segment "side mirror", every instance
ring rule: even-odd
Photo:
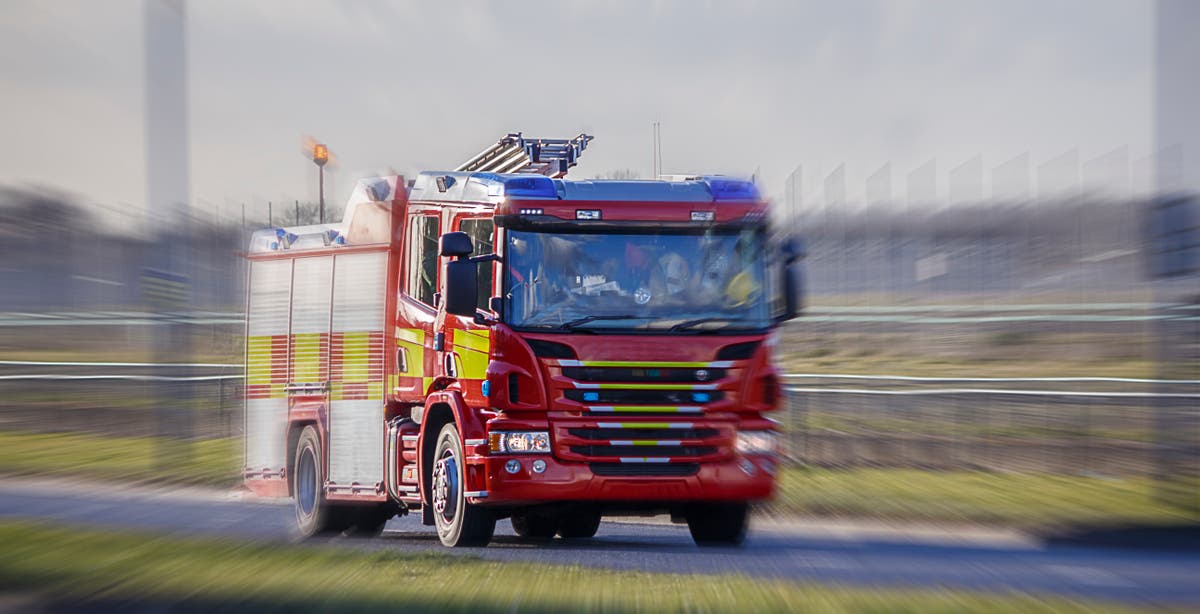
[[[794,236],[782,240],[780,246],[780,250],[785,263],[789,265],[797,260],[804,259],[807,255],[806,243],[802,237]]]
[[[779,317],[779,321],[787,321],[799,316],[803,309],[805,288],[803,266],[801,262],[807,255],[806,243],[802,237],[789,237],[782,240],[779,247],[784,263],[782,268],[783,312]]]
[[[447,263],[446,274],[446,284],[444,302],[447,313],[462,316],[473,317],[476,313],[478,297],[478,263],[468,258],[461,258]],[[460,233],[449,233],[443,236],[443,245],[447,235]]]
[[[440,239],[439,244],[440,255],[444,257],[466,257],[471,255],[474,250],[470,237],[466,232],[457,231],[443,234]]]
[[[804,306],[804,276],[802,266],[797,262],[793,261],[782,268],[783,275],[784,311],[780,317],[782,321],[790,320],[800,315]]]

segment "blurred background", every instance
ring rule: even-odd
[[[326,219],[335,219],[358,178],[456,166],[508,131],[567,138],[582,131],[597,136],[571,177],[652,178],[655,174],[712,173],[751,176],[774,203],[777,227],[806,238],[807,312],[781,330],[779,351],[789,393],[780,417],[789,433],[780,495],[762,516],[965,523],[1053,532],[1139,527],[1195,527],[1200,520],[1200,221],[1194,196],[1200,189],[1197,6],[1179,0],[1078,2],[623,3],[179,2],[164,0],[50,3],[14,0],[0,8],[0,453],[0,474],[12,478],[236,488],[240,464],[242,344],[245,270],[239,254],[255,229],[317,222],[323,199]],[[309,147],[319,139],[332,153],[320,183]]]

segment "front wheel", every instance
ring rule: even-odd
[[[692,507],[686,514],[687,523],[694,542],[700,547],[717,546],[740,546],[744,540],[748,524],[749,506],[745,503],[718,504],[703,504]]]
[[[434,465],[431,475],[431,498],[435,523],[441,544],[450,547],[486,546],[491,540],[495,527],[495,517],[490,510],[467,502],[464,493],[464,451],[455,424],[451,423],[444,426],[438,436],[434,456]]]

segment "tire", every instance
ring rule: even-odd
[[[560,519],[558,533],[563,539],[578,539],[594,537],[600,525],[601,515],[597,510],[572,510],[564,514]]]
[[[730,504],[705,504],[694,506],[687,513],[686,518],[689,529],[695,543],[700,547],[721,546],[738,546],[743,543],[748,525],[749,506],[745,503],[734,503]]]
[[[514,512],[511,517],[511,522],[514,532],[522,538],[538,540],[548,540],[553,538],[559,529],[559,519],[551,515],[529,512]]]
[[[433,458],[434,462],[430,470],[430,498],[435,523],[441,543],[448,547],[482,547],[489,543],[493,535],[496,521],[493,513],[488,509],[465,502],[464,487],[463,447],[455,425],[450,423],[442,427],[438,436]]]
[[[348,527],[352,519],[346,509],[330,504],[325,498],[323,491],[324,476],[322,463],[323,453],[320,440],[314,427],[309,425],[303,430],[297,443],[292,475],[294,499],[294,509],[298,529],[304,537],[314,537],[340,534]]]
[[[347,534],[356,537],[370,538],[380,536],[387,522],[394,514],[392,508],[386,505],[360,507],[352,510],[351,520],[349,524]]]

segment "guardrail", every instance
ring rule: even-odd
[[[839,388],[804,386],[788,386],[789,392],[819,394],[845,394],[907,396],[953,395],[999,395],[1096,398],[1200,398],[1200,393],[1183,393],[1140,391],[1081,391],[974,388],[909,389]],[[1200,380],[1188,380],[1082,376],[1070,377],[940,377],[850,374],[789,373],[782,376],[785,380],[848,380],[906,384],[921,383],[1126,383],[1161,385],[1200,385]],[[0,376],[0,381],[25,380],[117,380],[143,381],[208,381],[244,379],[244,375],[163,376],[118,374],[15,374]],[[0,360],[0,366],[157,368],[241,369],[243,365],[230,363],[91,362]]]
[[[17,374],[15,375],[0,375],[0,381],[42,380],[46,381],[93,380],[123,380],[127,381],[164,382],[172,381],[181,382],[191,382],[237,380],[245,379],[243,375],[186,376],[121,375],[117,374],[91,374],[81,375],[59,374]]]
[[[885,390],[861,388],[857,389],[806,387],[788,387],[788,392],[805,393],[908,396],[952,395],[1026,396],[1098,398],[1193,398],[1200,399],[1200,393],[1171,393],[1118,391],[1100,392],[1078,391],[964,388],[919,390]]]

